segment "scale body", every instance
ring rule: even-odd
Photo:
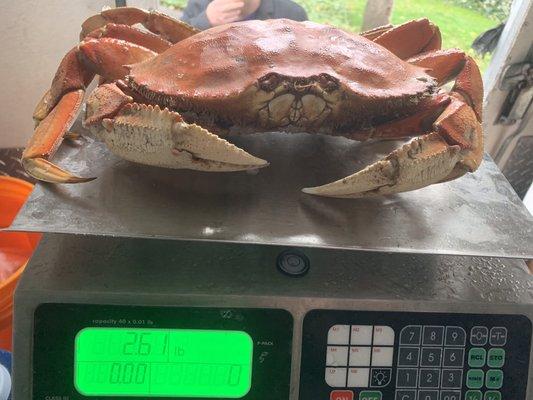
[[[533,399],[531,364],[532,280],[521,261],[430,255],[410,255],[301,248],[311,266],[304,276],[289,276],[277,270],[276,261],[283,247],[233,244],[88,237],[48,234],[44,239],[29,265],[16,293],[15,328],[14,400],[62,400],[122,398],[237,398],[259,400],[420,400]],[[253,340],[252,370],[249,391],[236,397],[206,396],[186,397],[143,395],[81,395],[74,385],[75,341],[80,332],[88,328],[128,329],[132,331],[184,329],[243,331]],[[155,363],[147,366],[155,371]]]
[[[46,233],[27,268],[15,295],[14,400],[145,399],[348,400],[532,400],[531,321],[533,317],[532,279],[519,259],[533,259],[533,219],[488,155],[476,172],[450,182],[392,196],[352,200],[318,198],[302,194],[299,188],[321,185],[357,171],[401,145],[391,141],[358,144],[344,138],[319,135],[270,133],[232,137],[230,141],[272,164],[256,173],[207,174],[142,166],[118,159],[79,125],[73,129],[84,134],[84,146],[62,146],[53,160],[82,176],[98,176],[96,180],[80,185],[37,185],[10,229]],[[307,273],[296,277],[281,272],[276,265],[281,252],[300,251],[287,259],[288,267],[299,267],[302,254],[310,261]]]

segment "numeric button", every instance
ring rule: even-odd
[[[397,373],[397,377],[396,388],[417,388],[417,375],[418,377],[417,369],[398,368]]]
[[[464,356],[465,348],[445,348],[444,351],[443,363],[443,367],[463,367],[464,363]]]
[[[442,352],[442,348],[422,348],[420,364],[423,367],[439,367],[441,364]]]
[[[403,328],[400,334],[400,345],[420,345],[421,341],[421,337],[422,327],[420,326],[411,325]]]
[[[444,369],[442,371],[441,388],[448,388],[452,389],[461,388],[462,384],[462,377],[463,371],[460,369]]]
[[[399,350],[398,362],[398,366],[409,367],[418,367],[419,363],[420,348],[414,347],[400,347]]]
[[[487,343],[488,339],[488,328],[486,327],[481,326],[477,326],[472,328],[470,336],[470,341],[473,346],[483,346]]]
[[[441,391],[441,393],[440,400],[461,400],[461,391]]]
[[[444,326],[424,326],[423,333],[423,337],[422,344],[426,346],[442,346],[444,338]]]
[[[440,373],[440,369],[421,369],[419,377],[419,388],[439,388]]]
[[[420,390],[418,396],[418,400],[439,400],[439,391],[437,390]]]
[[[466,346],[466,331],[461,327],[451,326],[446,327],[445,346]]]

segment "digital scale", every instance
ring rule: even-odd
[[[58,157],[61,164],[82,174],[99,176],[95,182],[70,186],[38,185],[11,229],[46,232],[17,289],[15,301],[14,400],[149,399],[342,400],[524,400],[533,398],[532,352],[533,282],[522,259],[533,258],[533,220],[488,156],[477,173],[452,182],[386,198],[351,200],[324,199],[303,195],[298,190],[355,170],[398,144],[355,144],[344,139],[317,136],[271,134],[233,140],[272,164],[257,174],[205,174],[137,166],[118,159],[89,137],[81,147],[64,146]]]

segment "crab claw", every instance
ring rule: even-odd
[[[23,166],[29,175],[41,181],[52,183],[81,183],[91,181],[97,178],[93,177],[87,177],[87,178],[76,176],[52,163],[43,158],[29,158],[27,159],[22,159]]]
[[[305,193],[330,197],[351,198],[364,197],[370,195],[381,195],[413,190],[444,180],[453,170],[461,158],[460,147],[456,145],[449,146],[438,133],[432,133],[413,140],[390,154],[384,159],[377,162],[354,174],[340,180],[322,186],[302,189]]]
[[[122,158],[138,163],[176,169],[189,169],[205,171],[233,171],[255,169],[267,166],[268,162],[253,156],[243,150],[201,127],[197,125],[186,123],[178,113],[154,106],[134,103],[125,105],[113,119],[105,119],[101,122],[105,129],[101,134],[102,138],[113,152]]]
[[[474,111],[470,106],[463,102],[454,98],[450,104],[433,125],[434,132],[422,136],[414,139],[400,148],[392,152],[385,158],[356,173],[337,181],[322,186],[302,189],[305,193],[329,197],[352,198],[390,194],[418,189],[436,183],[448,181],[461,176],[467,172],[474,172],[481,163],[483,152],[483,140],[482,129]]]

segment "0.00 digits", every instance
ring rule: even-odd
[[[141,363],[137,364],[133,363],[113,363],[111,368],[110,381],[111,384],[143,384],[145,380],[148,367],[147,368],[147,364]]]

